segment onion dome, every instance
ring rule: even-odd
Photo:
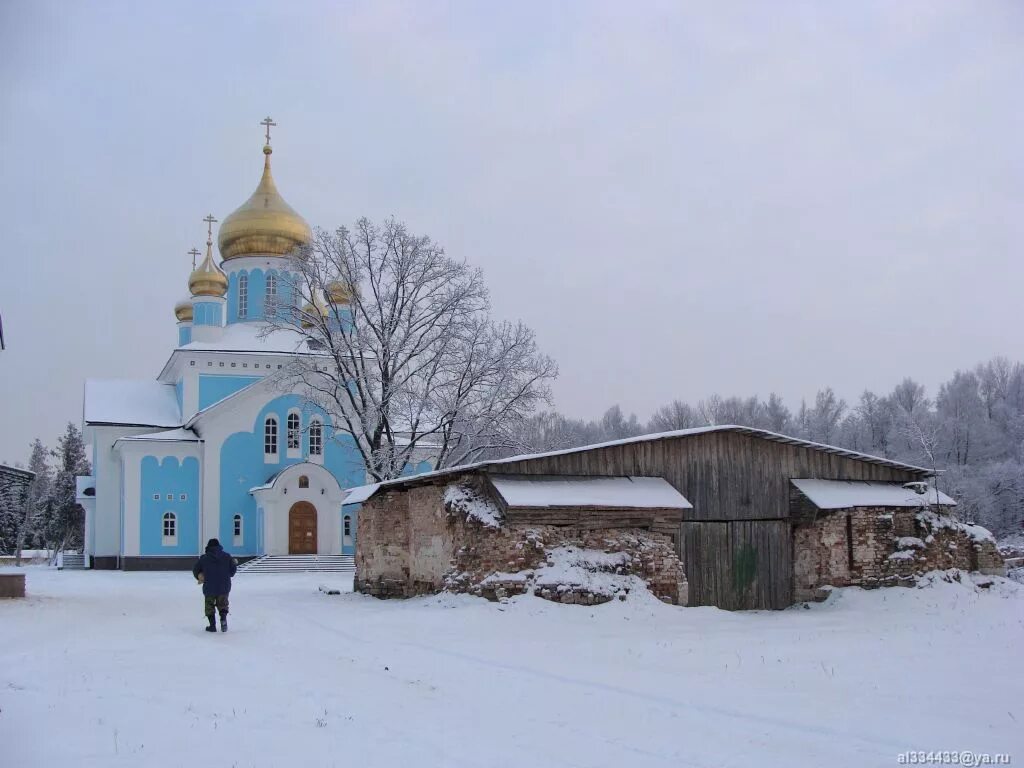
[[[330,300],[336,305],[350,303],[352,298],[352,291],[347,283],[340,280],[336,280],[328,283],[326,287],[326,293]]]
[[[177,303],[174,308],[174,312],[177,320],[180,322],[193,322],[193,305],[191,297],[186,297]]]
[[[253,255],[271,255],[284,256],[311,241],[311,231],[307,222],[288,205],[278,192],[271,173],[270,158],[272,150],[269,143],[263,148],[265,163],[262,177],[256,190],[244,204],[224,219],[219,231],[218,246],[223,260]]]
[[[228,280],[224,272],[215,264],[212,254],[212,240],[208,240],[206,257],[190,275],[188,284],[192,296],[204,296],[223,297],[227,293],[228,285]]]
[[[314,327],[313,318],[317,313],[325,318],[328,314],[328,308],[320,297],[315,294],[313,302],[307,303],[303,306],[300,323],[302,328],[308,329]]]

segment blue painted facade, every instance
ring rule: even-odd
[[[192,337],[191,326],[180,325],[178,329],[178,347],[191,343]]]
[[[175,457],[165,457],[160,459],[149,454],[141,459],[140,538],[139,551],[142,556],[175,556],[200,554],[199,507],[199,463],[195,457],[187,457],[180,461]],[[163,530],[164,515],[169,512],[175,514],[176,542],[170,545],[164,543]]]
[[[358,519],[358,514],[361,508],[361,504],[342,505],[342,524],[340,527],[341,535],[340,550],[342,554],[355,555],[355,548],[356,534]]]
[[[203,301],[196,299],[193,303],[193,326],[219,326],[223,325],[222,316],[222,303],[213,301]]]
[[[277,302],[279,307],[288,307],[294,304],[292,284],[294,273],[272,269],[265,271],[258,268],[250,270],[240,270],[228,275],[227,312],[227,323],[259,321],[266,319],[266,302],[267,280],[270,275],[276,276],[277,282]],[[242,275],[246,275],[248,280],[247,295],[247,310],[244,317],[239,316],[239,280]]]
[[[198,378],[199,382],[198,407],[201,410],[260,380],[261,376],[226,375],[208,374],[199,374]],[[179,405],[181,401],[179,397]]]
[[[360,453],[349,435],[333,437],[330,418],[323,411],[304,406],[300,395],[289,394],[275,398],[263,406],[249,432],[236,433],[227,438],[221,447],[220,460],[220,493],[219,528],[221,540],[232,541],[234,514],[241,514],[243,521],[243,542],[232,547],[232,553],[241,555],[260,554],[262,529],[257,512],[257,503],[248,490],[263,484],[285,468],[308,459],[308,434],[305,429],[313,415],[318,415],[324,427],[323,465],[337,480],[343,489],[364,484],[365,470]],[[290,409],[298,409],[302,414],[302,444],[299,457],[287,458],[285,420]],[[268,415],[275,415],[278,421],[278,451],[272,463],[266,463],[264,449],[264,424]]]

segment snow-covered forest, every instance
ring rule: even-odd
[[[32,444],[26,468],[36,474],[24,495],[21,487],[13,486],[0,489],[0,554],[11,554],[21,549],[45,549],[56,551],[67,549],[79,549],[82,545],[84,514],[76,499],[76,476],[90,474],[90,465],[87,459],[81,431],[69,421],[64,432],[57,440],[57,448],[50,450],[37,438]]]
[[[1024,365],[999,357],[965,371],[958,371],[933,394],[909,377],[887,393],[863,392],[856,402],[845,402],[829,387],[818,392],[813,402],[802,402],[795,412],[788,407],[781,396],[711,396],[694,404],[676,400],[658,409],[645,424],[615,404],[598,419],[590,421],[568,418],[553,410],[536,414],[517,425],[518,442],[524,451],[554,450],[654,432],[721,424],[751,426],[942,470],[938,485],[960,501],[957,515],[988,527],[999,536],[1020,531],[1024,522]]]

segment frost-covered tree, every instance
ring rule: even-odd
[[[831,387],[827,387],[816,394],[814,407],[810,409],[805,408],[802,416],[810,439],[817,442],[828,443],[833,441],[847,407],[845,401],[837,397]]]
[[[617,440],[642,434],[644,430],[634,413],[626,417],[620,406],[616,404],[609,408],[603,415],[601,419],[601,438],[605,440]]]
[[[292,291],[306,310],[277,312],[271,321],[273,330],[294,332],[327,356],[328,365],[315,358],[301,358],[290,369],[286,386],[298,385],[309,402],[329,412],[338,437],[350,437],[375,480],[395,477],[423,449],[435,457],[439,466],[458,464],[499,451],[514,451],[521,445],[515,430],[539,406],[549,402],[549,382],[558,374],[554,361],[539,352],[533,331],[522,324],[491,320],[488,294],[481,271],[446,256],[442,248],[426,237],[411,234],[404,225],[389,218],[381,226],[361,218],[353,228],[317,233],[312,243],[293,256],[293,267],[300,277]]]
[[[660,407],[652,416],[647,426],[647,432],[662,432],[693,428],[703,424],[698,411],[688,404],[678,400],[674,400],[670,404]]]
[[[16,548],[24,514],[24,506],[26,493],[30,481],[27,476],[17,473],[5,473],[0,475],[0,554],[13,554]]]
[[[784,434],[790,431],[792,426],[792,415],[789,409],[784,403],[782,397],[775,393],[771,393],[768,400],[765,404],[764,412],[766,420],[766,428],[772,431],[779,433]]]
[[[56,552],[69,548],[75,549],[82,547],[84,531],[84,511],[76,500],[76,476],[91,474],[81,431],[70,421],[53,452],[55,463],[49,498],[50,513],[45,535],[47,547]]]
[[[49,452],[38,438],[32,444],[28,469],[35,474],[25,495],[17,536],[16,551],[17,564],[21,564],[21,551],[27,547],[45,547],[45,530],[52,516],[51,490],[52,482],[52,473],[48,461]]]

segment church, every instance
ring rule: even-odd
[[[217,235],[218,263],[213,250],[213,215],[207,216],[207,252],[188,278],[189,295],[174,307],[177,329],[176,344],[155,380],[88,380],[84,387],[83,434],[92,451],[92,476],[78,479],[78,498],[85,511],[85,567],[128,570],[189,568],[209,538],[218,538],[228,552],[241,560],[270,555],[354,556],[359,505],[344,505],[347,490],[368,482],[364,461],[350,435],[335,431],[331,416],[285,384],[284,370],[298,355],[312,361],[320,354],[298,333],[278,329],[268,334],[268,318],[299,301],[289,255],[311,240],[310,226],[278,193],[271,171],[270,127],[275,124],[267,117],[262,177],[250,198],[222,221]],[[352,296],[343,283],[328,285],[341,332],[352,319],[345,307]],[[426,455],[406,472],[429,470],[432,462]]]

